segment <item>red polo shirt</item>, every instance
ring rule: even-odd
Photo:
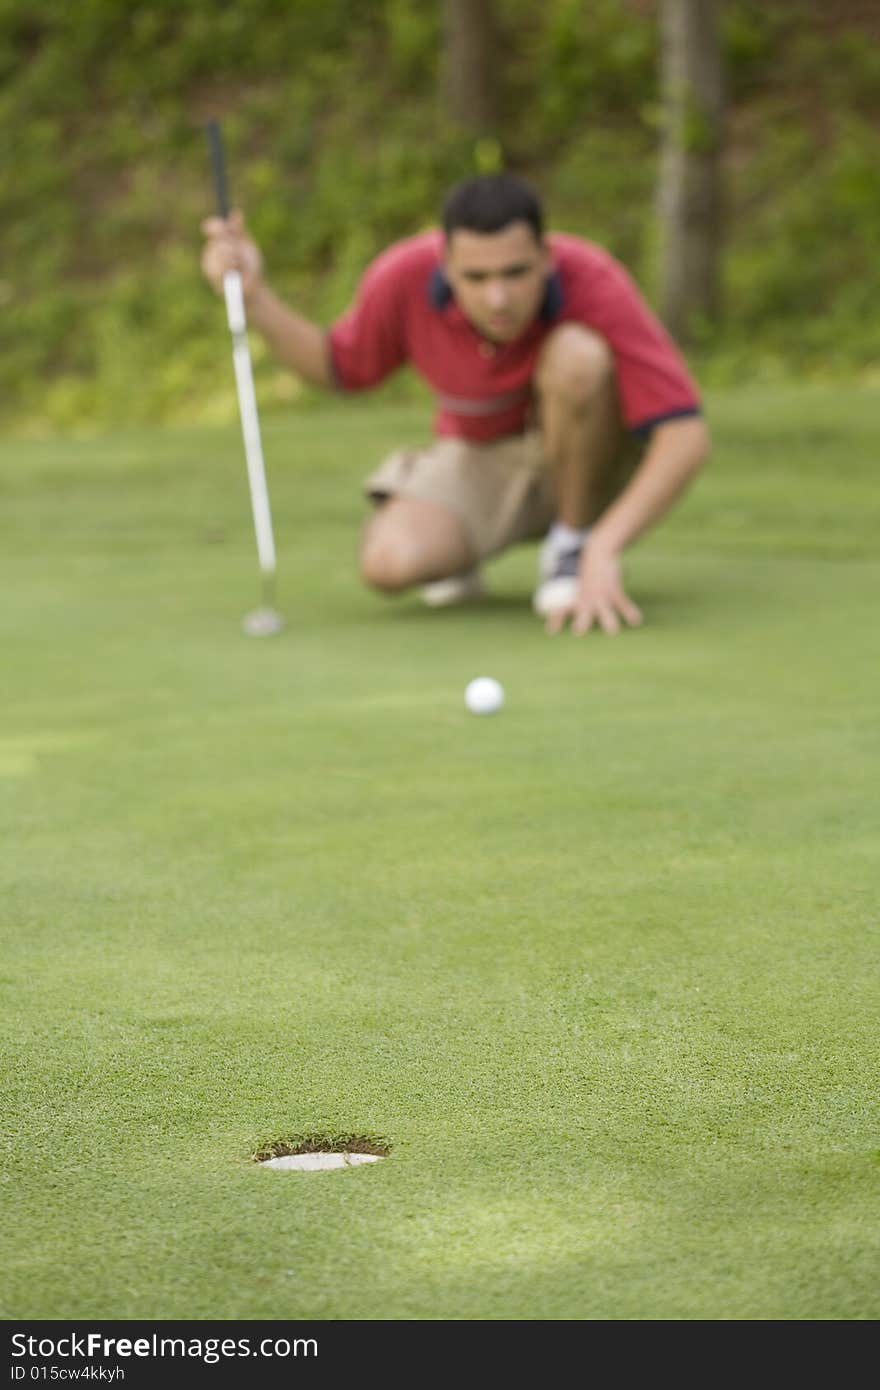
[[[605,338],[615,357],[617,387],[623,421],[630,430],[644,432],[667,419],[700,413],[700,397],[681,354],[621,264],[600,246],[567,234],[549,234],[548,241],[554,266],[539,315],[519,339],[507,344],[489,344],[469,322],[453,298],[442,271],[443,232],[435,229],[394,244],[369,264],[352,305],[329,329],[329,343],[336,380],[342,389],[354,391],[373,387],[401,365],[409,362],[438,394],[435,433],[485,442],[524,430],[531,398],[531,383],[540,347],[554,327],[567,322],[582,323]]]

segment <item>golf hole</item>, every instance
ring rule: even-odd
[[[352,1135],[311,1135],[279,1140],[263,1146],[253,1155],[255,1161],[265,1167],[287,1170],[310,1171],[347,1168],[377,1162],[388,1155],[390,1147],[385,1140],[376,1137]]]

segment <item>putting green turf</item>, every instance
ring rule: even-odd
[[[489,568],[493,598],[464,612],[435,612],[363,590],[354,570],[362,473],[392,445],[424,435],[423,409],[358,401],[263,421],[286,631],[276,639],[244,638],[239,620],[260,596],[238,427],[0,446],[2,987],[4,1180],[0,1314],[8,1319],[875,1319],[880,1312],[878,1075],[878,647],[880,393],[787,387],[712,398],[715,458],[693,493],[627,556],[626,576],[647,623],[616,638],[547,638],[528,608],[536,551],[525,547]],[[374,1135],[392,1145],[384,1162],[339,1172],[266,1171],[250,1159],[261,1142],[318,1131]],[[462,690],[479,673],[504,682],[507,706],[488,719],[466,713]]]

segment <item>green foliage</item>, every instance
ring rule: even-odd
[[[410,0],[385,0],[384,8],[385,20],[384,32],[386,59],[391,74],[396,84],[412,92],[421,85],[427,91],[431,90],[436,79],[437,54],[442,41],[439,6],[414,3]]]
[[[655,85],[655,37],[653,24],[624,13],[617,0],[599,0],[587,6],[580,0],[558,0],[542,7],[539,18],[534,15],[535,7],[521,2],[503,7],[505,14],[516,14],[509,33],[511,52],[509,84],[513,99],[508,117],[527,112],[529,139],[533,156],[550,154],[560,141],[567,145],[573,133],[589,128],[595,122],[630,121],[635,107]]]
[[[871,123],[852,115],[839,117],[833,136],[819,158],[807,132],[800,127],[784,130],[754,163],[750,192],[754,205],[727,260],[726,290],[728,305],[724,335],[719,345],[708,331],[702,340],[706,371],[715,379],[728,380],[749,371],[747,363],[763,358],[763,372],[778,375],[780,363],[802,374],[820,376],[832,371],[870,375],[880,356],[880,322],[866,308],[879,291],[875,249],[880,241],[880,187],[876,174],[876,135]]]
[[[736,0],[721,7],[721,30],[727,79],[734,95],[742,94],[771,77],[780,52],[780,47],[787,37],[788,28],[798,17],[781,5],[768,5],[759,0]]]
[[[571,231],[603,244],[628,264],[638,264],[643,257],[647,224],[650,220],[654,173],[653,146],[650,134],[646,130],[631,131],[597,126],[581,133],[579,140],[568,145],[548,170],[542,185],[548,205],[554,212],[553,222]]]
[[[223,311],[199,274],[200,220],[214,209],[203,126],[210,116],[223,118],[233,201],[245,210],[279,292],[324,322],[344,308],[368,259],[388,242],[434,222],[446,186],[474,170],[510,166],[532,177],[546,198],[550,222],[605,243],[649,286],[655,240],[653,196],[659,120],[656,16],[649,8],[582,0],[514,1],[498,6],[499,129],[476,140],[445,117],[438,95],[442,7],[413,0],[302,0],[280,7],[268,1],[138,0],[44,0],[37,10],[20,0],[0,0],[0,423],[21,429],[235,414]],[[727,122],[728,224],[725,269],[727,313],[723,325],[705,326],[696,354],[707,377],[783,371],[872,371],[878,334],[863,307],[880,293],[880,272],[871,253],[880,229],[872,140],[880,105],[880,55],[863,35],[840,24],[831,35],[805,23],[801,6],[732,0],[724,8],[723,38],[731,106]],[[310,397],[254,343],[258,392],[266,406]],[[389,389],[407,397],[414,385],[405,375]]]
[[[685,110],[681,137],[684,148],[691,153],[708,155],[718,151],[722,142],[722,131],[718,122],[707,114],[697,103],[696,96],[692,94]]]

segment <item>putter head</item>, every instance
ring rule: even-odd
[[[242,627],[245,634],[251,636],[265,636],[274,635],[280,632],[283,626],[283,619],[274,607],[261,607],[245,615],[242,623]]]

